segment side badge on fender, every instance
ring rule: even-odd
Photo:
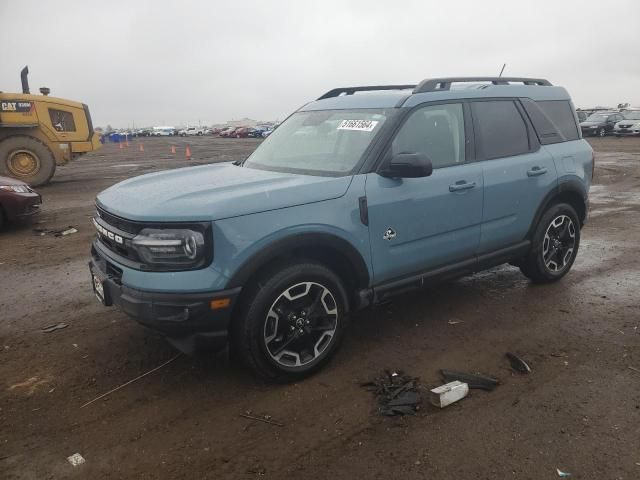
[[[383,239],[389,241],[396,237],[396,232],[390,227],[388,227],[383,236]]]

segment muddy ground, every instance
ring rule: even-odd
[[[234,362],[182,356],[160,370],[82,409],[84,403],[171,359],[176,354],[169,345],[116,310],[100,307],[91,291],[87,269],[90,242],[94,234],[90,221],[95,193],[124,178],[160,169],[244,158],[259,141],[206,138],[191,139],[145,139],[143,153],[136,142],[121,150],[112,144],[58,171],[52,184],[41,189],[45,204],[37,223],[18,225],[0,234],[0,479],[94,478],[149,479],[257,478],[330,479],[557,479],[556,467],[578,479],[640,479],[640,139],[593,139],[597,154],[596,181],[591,198],[592,212],[573,271],[557,285],[533,286],[515,268],[506,266],[394,299],[391,304],[355,314],[343,347],[328,368],[302,383],[284,386],[263,385]],[[374,398],[358,384],[388,368],[419,376],[426,387],[438,385],[440,367],[491,374],[503,382],[493,393],[474,391],[468,398],[441,411],[426,405],[415,418],[378,417]],[[526,376],[512,374],[504,357],[507,350],[529,359],[534,373]],[[34,236],[32,228],[58,228],[74,225],[80,232],[66,237]],[[246,410],[282,423],[280,427],[239,417]],[[87,461],[74,469],[65,459],[78,451]],[[45,334],[40,328],[60,322],[69,327]],[[188,142],[194,158],[184,159],[184,147]],[[176,155],[170,153],[171,141],[178,146]]]

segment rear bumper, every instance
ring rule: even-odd
[[[199,350],[221,350],[226,346],[228,338],[228,330],[234,306],[242,288],[199,293],[178,293],[156,292],[132,288],[122,284],[118,275],[119,267],[100,255],[96,249],[92,247],[92,256],[89,267],[93,275],[97,276],[102,283],[104,291],[104,302],[106,306],[115,305],[142,325],[162,334],[177,348],[187,354],[192,354]],[[229,298],[228,307],[212,310],[211,301]]]

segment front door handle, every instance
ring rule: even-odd
[[[527,171],[527,176],[532,177],[539,176],[544,174],[547,173],[547,168],[543,167],[535,166],[533,167]]]
[[[449,191],[451,192],[455,192],[472,189],[476,186],[476,182],[467,182],[463,180],[461,180],[449,186]]]

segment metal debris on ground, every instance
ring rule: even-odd
[[[531,373],[531,369],[529,365],[521,358],[512,353],[508,352],[505,355],[509,361],[513,370],[519,373],[526,374]]]
[[[51,325],[42,328],[41,331],[45,333],[49,333],[62,329],[66,328],[69,326],[65,323],[59,323]]]
[[[385,371],[384,375],[377,377],[370,381],[361,384],[362,387],[372,392],[377,396],[379,404],[379,413],[386,416],[405,415],[415,415],[422,401],[422,397],[419,388],[418,378],[402,374],[402,372],[393,372]]]
[[[162,364],[156,367],[121,385],[83,404],[80,408],[83,408],[123,388],[164,367],[172,362],[178,358],[182,353],[177,353],[176,355]]]
[[[78,232],[77,228],[73,226],[68,226],[63,228],[57,229],[53,229],[35,228],[32,230],[35,235],[39,236],[52,235],[56,237],[65,236]]]
[[[458,381],[454,381],[438,387],[431,390],[431,395],[430,399],[432,404],[437,407],[443,408],[462,399],[468,395],[469,390],[469,386],[465,383]]]
[[[73,467],[76,467],[80,465],[85,463],[85,459],[78,453],[76,453],[66,458],[68,461]]]
[[[499,384],[499,380],[491,377],[475,374],[470,374],[459,372],[442,369],[440,372],[445,382],[459,381],[467,384],[470,389],[480,389],[488,391],[492,391]]]
[[[240,417],[248,419],[259,421],[272,425],[280,427],[286,426],[282,423],[272,420],[270,415],[265,415],[260,417],[252,415],[250,410],[240,415]]]

